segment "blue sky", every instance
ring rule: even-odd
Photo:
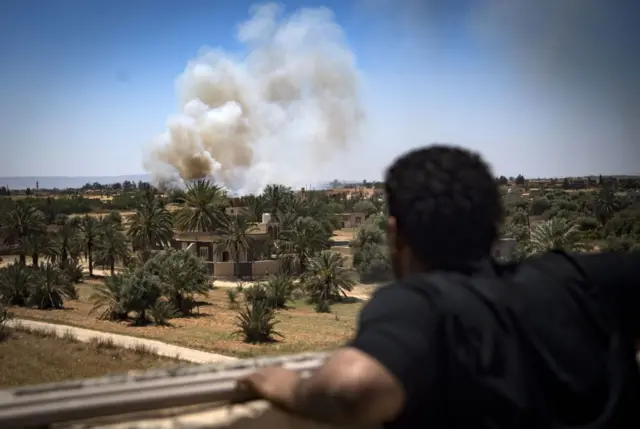
[[[530,35],[516,31],[521,28],[542,29],[517,22],[518,14],[511,15],[511,27],[503,32],[493,32],[497,0],[486,0],[487,8],[479,12],[481,0],[438,2],[407,0],[284,1],[287,13],[301,7],[328,6],[343,29],[363,77],[362,96],[367,116],[362,139],[325,170],[326,175],[346,179],[378,179],[392,157],[409,148],[436,141],[456,143],[482,152],[498,174],[536,176],[625,173],[640,173],[640,144],[632,144],[638,126],[623,113],[639,106],[637,88],[613,88],[609,83],[625,81],[625,76],[612,77],[626,59],[623,45],[568,51],[552,43],[532,46]],[[245,49],[235,38],[236,25],[246,19],[252,2],[212,0],[5,0],[0,6],[0,176],[101,176],[143,173],[143,147],[166,127],[167,117],[178,110],[174,81],[203,45],[220,46],[233,53]],[[584,67],[603,59],[594,54],[611,51],[611,68]],[[586,53],[575,62],[548,60],[573,53]],[[613,35],[637,48],[631,35],[622,33]],[[637,63],[625,66],[632,76]],[[583,40],[566,39],[579,46]]]

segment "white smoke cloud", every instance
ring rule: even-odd
[[[342,29],[335,23],[332,12],[326,8],[302,9],[286,17],[277,5],[270,4],[251,8],[251,18],[238,26],[237,39],[248,48],[248,54],[240,59],[219,49],[207,49],[197,58],[190,62],[176,84],[181,111],[168,120],[168,130],[156,138],[146,155],[145,166],[157,183],[166,183],[212,176],[214,180],[231,190],[241,193],[256,192],[269,183],[280,183],[295,186],[316,180],[321,173],[322,164],[357,140],[364,116],[359,96],[359,75],[353,54],[345,43]]]

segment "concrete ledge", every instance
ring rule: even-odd
[[[157,416],[153,417],[148,415],[144,418],[128,417],[126,422],[121,417],[119,422],[114,421],[108,422],[104,421],[71,425],[65,427],[71,429],[201,429],[216,429],[220,428],[237,429],[331,429],[335,427],[302,419],[277,410],[264,401],[255,401],[247,404],[214,406],[206,410],[191,411],[168,417]]]

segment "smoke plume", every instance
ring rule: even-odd
[[[250,19],[237,27],[237,39],[248,49],[241,58],[218,49],[207,49],[189,63],[175,82],[181,111],[168,119],[168,130],[157,138],[146,155],[145,166],[157,184],[208,177],[231,190],[241,193],[256,192],[269,183],[280,183],[294,186],[316,180],[322,164],[357,139],[359,129],[364,117],[359,97],[359,78],[354,56],[345,43],[342,29],[337,25],[328,9],[301,9],[288,16],[275,4],[252,7]]]

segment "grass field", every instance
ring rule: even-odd
[[[79,286],[80,299],[66,303],[67,309],[47,311],[22,308],[12,308],[15,317],[78,326],[83,328],[160,340],[169,343],[237,357],[245,357],[324,350],[339,347],[352,335],[356,322],[356,316],[364,301],[355,298],[352,303],[343,303],[332,306],[333,314],[316,314],[312,307],[301,301],[292,302],[289,309],[278,311],[277,318],[280,322],[275,328],[285,337],[274,343],[261,345],[245,344],[240,338],[230,336],[237,329],[234,325],[237,316],[237,310],[229,309],[227,301],[227,288],[218,288],[207,295],[197,298],[202,301],[198,314],[192,317],[172,319],[172,326],[166,327],[151,326],[141,327],[133,327],[127,322],[119,323],[99,320],[89,313],[92,306],[89,298],[98,280],[88,280]],[[365,294],[360,288],[358,296],[362,298]]]
[[[50,333],[18,329],[12,331],[10,337],[0,343],[0,388],[4,388],[90,377],[96,377],[114,373],[177,365],[180,361],[154,355],[148,350],[143,349],[137,350],[122,349],[108,342],[81,343],[70,337],[59,338]]]

